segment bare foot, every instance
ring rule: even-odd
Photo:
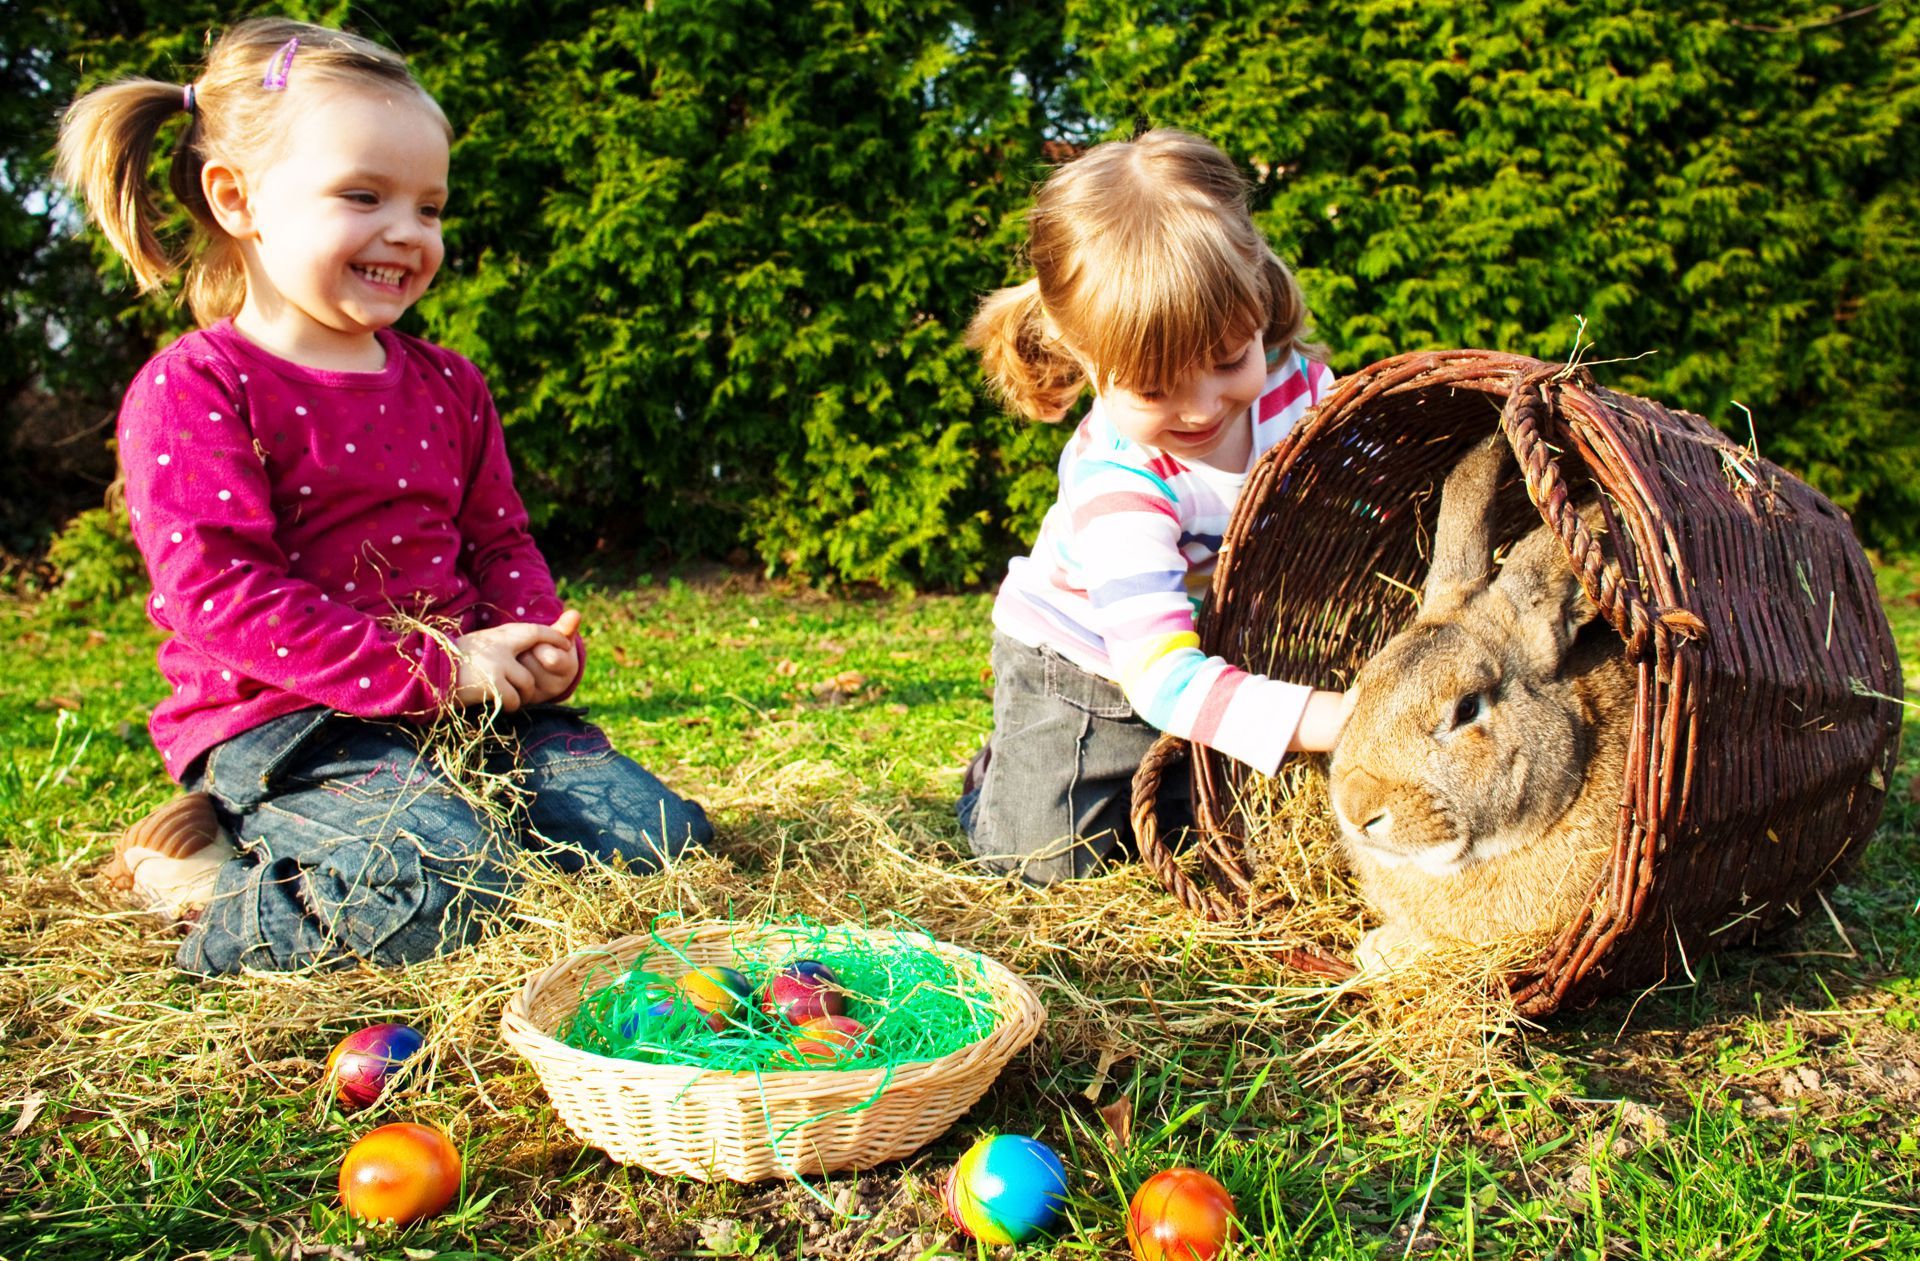
[[[110,888],[132,893],[140,905],[170,918],[180,918],[207,905],[220,867],[238,854],[206,793],[190,793],[170,801],[128,827],[115,844],[114,853],[99,875]]]

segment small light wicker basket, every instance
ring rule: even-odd
[[[989,1035],[938,1059],[888,1068],[730,1072],[628,1061],[574,1049],[553,1035],[572,1016],[593,973],[616,975],[650,952],[649,967],[670,978],[690,969],[659,945],[666,942],[699,965],[733,964],[744,958],[778,962],[792,951],[792,934],[737,922],[670,925],[574,955],[530,977],[501,1013],[502,1038],[531,1063],[559,1114],[575,1135],[619,1161],[664,1174],[746,1182],[866,1168],[910,1154],[942,1133],[982,1096],[1008,1061],[1036,1037],[1046,1013],[1020,976],[990,958],[915,934],[839,927],[828,931],[883,946],[896,943],[930,949],[977,970],[994,999],[997,1019]]]

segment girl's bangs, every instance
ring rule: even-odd
[[[1080,287],[1084,297],[1076,324],[1086,333],[1077,348],[1088,362],[1098,366],[1100,388],[1114,386],[1139,395],[1168,392],[1223,349],[1228,355],[1265,326],[1268,302],[1260,270],[1231,255],[1204,250],[1199,257],[1164,257],[1159,267],[1113,268],[1103,275],[1086,277]]]

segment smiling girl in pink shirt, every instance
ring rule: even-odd
[[[192,924],[179,961],[205,973],[347,961],[407,962],[468,941],[509,889],[515,849],[535,846],[568,868],[616,858],[645,870],[711,835],[703,812],[610,748],[602,732],[566,706],[583,661],[577,614],[563,608],[512,482],[500,421],[480,372],[464,357],[393,330],[442,264],[450,131],[443,114],[394,53],[353,35],[275,18],[238,24],[211,47],[202,76],[185,86],[130,79],[89,92],[70,109],[60,139],[60,170],[145,290],[164,286],[186,260],[186,296],[201,327],[156,355],[128,389],[117,430],[133,531],[153,582],[148,614],[168,635],[158,662],[171,687],[149,724],[168,771],[195,793],[167,810],[166,827],[130,830],[110,865],[151,907]],[[421,737],[433,717],[466,705],[494,711],[493,769],[517,772],[525,800],[504,826],[476,810],[437,768]],[[192,240],[177,249],[161,240],[147,157],[163,125],[184,111],[168,184],[192,218]]]

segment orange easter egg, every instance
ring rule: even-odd
[[[342,1163],[339,1176],[340,1201],[352,1216],[365,1220],[406,1224],[438,1213],[451,1203],[460,1190],[462,1167],[460,1156],[449,1138],[436,1127],[413,1123],[393,1123],[376,1128],[351,1146]]]
[[[833,1065],[847,1059],[861,1058],[866,1052],[868,1034],[866,1028],[858,1021],[842,1015],[826,1015],[806,1021],[795,1030],[790,1049],[782,1058],[810,1065]]]
[[[1233,1234],[1235,1207],[1230,1195],[1219,1182],[1204,1172],[1189,1167],[1175,1167],[1153,1175],[1135,1193],[1130,1204],[1127,1227],[1130,1247],[1137,1261],[1213,1261]]]

